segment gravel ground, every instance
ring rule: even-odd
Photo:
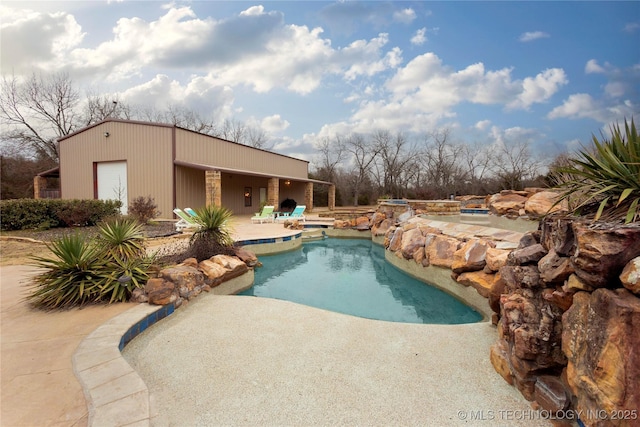
[[[80,233],[84,235],[89,239],[94,238],[97,234],[97,227],[91,227],[63,228],[55,228],[47,230],[27,230],[3,231],[0,235],[0,265],[23,265],[32,264],[32,256],[48,256],[50,252],[45,244],[60,238],[65,235],[75,233]],[[148,247],[156,247],[169,242],[172,237],[180,233],[176,233],[174,224],[169,222],[154,224],[144,226],[144,235],[149,239],[147,243]]]
[[[58,228],[54,228],[46,230],[25,230],[3,231],[0,236],[15,237],[22,237],[45,242],[49,242],[68,234],[79,233],[86,235],[87,238],[93,238],[98,234],[98,230],[96,226],[80,227]],[[144,235],[149,238],[166,237],[177,234],[174,223],[170,222],[162,222],[154,224],[148,224],[143,227]]]

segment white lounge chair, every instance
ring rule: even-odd
[[[178,207],[172,211],[181,219],[175,224],[176,230],[181,232],[187,229],[197,229],[201,227],[199,223],[193,218],[180,209]]]

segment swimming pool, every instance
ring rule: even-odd
[[[256,269],[254,287],[239,294],[280,299],[337,312],[366,318],[407,323],[448,324],[474,323],[482,320],[482,315],[450,295],[409,276],[385,261],[384,248],[364,239],[330,239],[304,243],[300,249],[284,253],[259,257],[264,266]]]

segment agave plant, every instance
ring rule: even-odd
[[[98,289],[98,298],[100,301],[117,302],[124,302],[128,300],[132,291],[136,288],[143,288],[149,277],[148,271],[153,263],[153,257],[127,258],[116,258],[112,260],[106,265],[105,280]]]
[[[79,233],[64,236],[46,246],[53,252],[53,258],[39,257],[34,257],[34,264],[38,267],[45,268],[44,272],[35,277],[32,286],[32,292],[25,298],[36,307],[47,309],[66,308],[78,306],[97,301],[98,289],[106,282],[105,269],[107,262],[100,249],[86,241]]]
[[[232,216],[232,212],[223,207],[218,207],[211,205],[196,210],[197,217],[196,220],[201,226],[190,238],[190,247],[189,254],[200,261],[221,253],[229,253],[234,243],[231,233],[232,232],[230,224]]]
[[[102,246],[109,256],[113,258],[127,259],[142,258],[146,256],[145,243],[144,244],[143,226],[136,219],[130,218],[119,218],[114,220],[106,221],[98,225],[99,233],[98,240],[98,244]]]
[[[47,245],[53,254],[52,258],[40,257],[33,258],[36,266],[46,269],[34,279],[31,292],[26,299],[36,307],[48,309],[66,308],[99,302],[120,302],[128,300],[134,288],[143,286],[149,276],[147,272],[155,259],[146,254],[141,225],[135,219],[117,219],[99,224],[99,235],[94,241],[88,240],[78,233],[65,236]]]
[[[592,207],[596,211],[593,219],[617,219],[624,218],[625,224],[640,219],[640,142],[633,118],[630,124],[625,120],[624,134],[618,124],[611,127],[611,138],[601,137],[601,141],[593,135],[593,150],[581,150],[575,158],[570,158],[568,166],[560,167],[555,170],[553,175],[558,187],[562,192],[558,202],[566,200],[574,213],[579,213]]]

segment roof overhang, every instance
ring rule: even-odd
[[[178,166],[182,166],[202,170],[214,170],[227,173],[231,173],[254,176],[269,178],[276,178],[286,180],[302,182],[308,182],[325,185],[334,185],[330,182],[285,175],[278,175],[261,173],[247,170],[228,168],[217,167],[209,165],[175,160],[174,164]]]
[[[39,173],[38,172],[37,176],[49,178],[59,178],[60,176],[60,167],[56,167]]]

